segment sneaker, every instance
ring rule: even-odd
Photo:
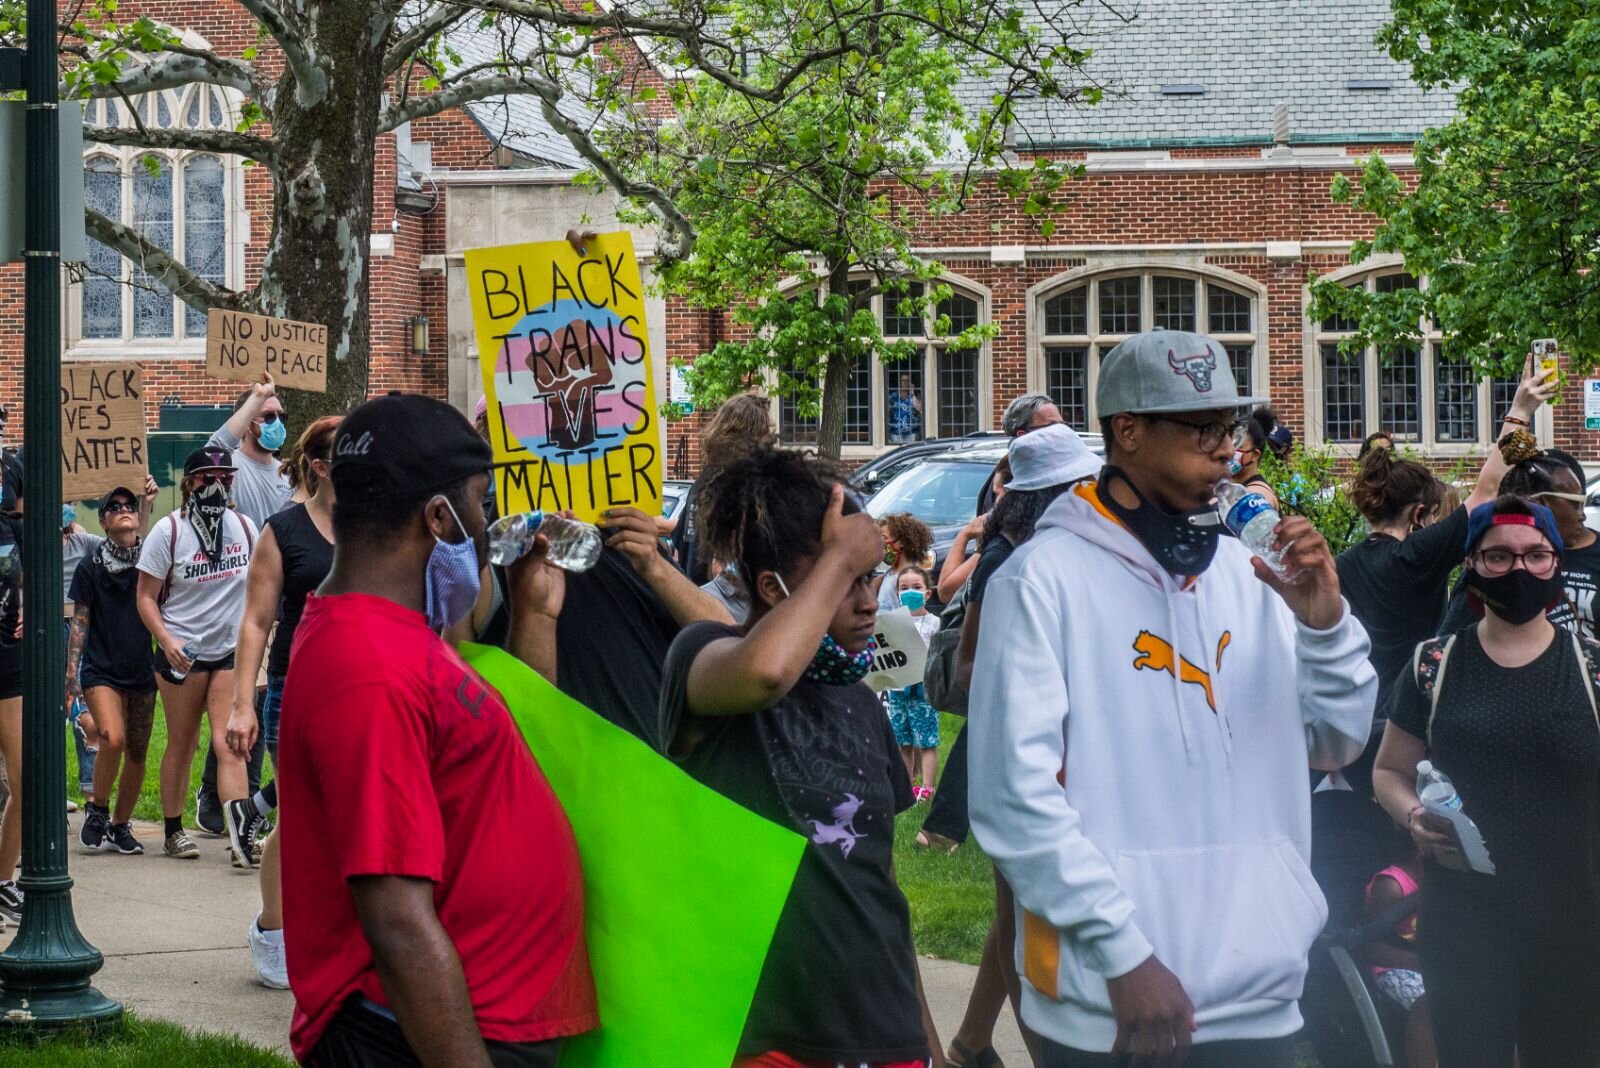
[[[4,879],[0,884],[0,914],[10,921],[20,923],[24,901],[24,894],[16,885],[14,881]]]
[[[164,852],[167,856],[179,859],[196,859],[199,855],[199,849],[185,831],[180,830],[166,836],[164,843]]]
[[[256,867],[260,862],[261,834],[265,820],[248,799],[227,801],[223,807],[224,817],[235,860],[235,866]]]
[[[80,831],[80,841],[83,846],[92,851],[108,848],[107,841],[109,822],[107,815],[91,803],[87,810],[87,814]]]
[[[131,825],[125,822],[120,824],[110,824],[108,832],[108,846],[102,847],[112,849],[124,855],[144,854],[144,848],[131,832]]]
[[[259,928],[259,914],[257,920],[251,924],[248,940],[259,983],[269,989],[286,990],[290,988],[287,973],[283,934],[281,930],[265,931]]]
[[[196,822],[200,831],[214,837],[221,837],[227,834],[222,806],[216,795],[202,788],[196,795]]]
[[[70,798],[65,801],[66,808],[66,812],[70,814],[75,813],[79,811],[79,806]]]

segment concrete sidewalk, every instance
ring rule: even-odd
[[[142,856],[84,852],[76,840],[82,814],[69,816],[69,868],[75,881],[74,904],[79,928],[105,956],[105,967],[93,981],[103,991],[145,1017],[168,1020],[194,1029],[235,1033],[255,1043],[287,1052],[292,995],[257,985],[247,946],[247,931],[260,906],[256,875],[231,867],[226,839],[193,835],[202,852],[199,860],[179,861],[162,856],[160,827],[136,822],[133,830],[148,851]],[[942,1039],[947,1041],[961,1019],[976,969],[967,965],[925,958],[921,963],[924,983]],[[1011,1068],[1025,1068],[1029,1062],[1009,1010],[1003,1012],[994,1045]],[[0,947],[10,942],[15,927],[0,935]]]

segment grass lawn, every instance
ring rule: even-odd
[[[25,1065],[29,1068],[255,1068],[292,1068],[292,1062],[277,1053],[230,1036],[192,1033],[170,1023],[140,1020],[130,1015],[123,1031],[101,1036],[71,1031],[48,1039],[0,1029],[0,1066]]]
[[[992,866],[972,837],[956,853],[949,855],[916,848],[915,839],[929,807],[918,805],[899,816],[896,827],[895,865],[899,883],[910,904],[915,945],[920,954],[977,964],[994,911]],[[941,715],[941,765],[963,722],[959,716]]]
[[[159,767],[166,747],[167,737],[165,720],[161,703],[158,697],[143,784],[133,818],[160,824],[163,816],[159,795]],[[191,786],[186,792],[184,825],[192,830],[196,827],[194,791],[198,789],[209,742],[208,723],[203,720],[200,739],[191,766]],[[68,796],[81,805],[85,799],[78,787],[76,753],[69,727],[66,742],[66,757]],[[153,842],[154,851],[160,852],[161,842]],[[270,781],[270,759],[265,776]],[[145,841],[147,851],[152,848],[152,842]]]

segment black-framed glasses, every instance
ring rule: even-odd
[[[1231,440],[1236,449],[1243,444],[1246,423],[1240,419],[1227,423],[1215,421],[1198,423],[1159,414],[1139,413],[1150,421],[1172,423],[1196,431],[1199,450],[1208,453],[1214,451],[1226,440]]]
[[[106,503],[103,507],[103,511],[108,514],[123,513],[135,513],[139,510],[137,503],[121,500]]]
[[[259,420],[264,423],[269,424],[277,422],[281,417],[280,413],[274,412],[263,412],[258,415]]]
[[[1520,553],[1504,548],[1480,549],[1475,555],[1477,571],[1486,576],[1493,577],[1508,574],[1519,560],[1529,574],[1537,578],[1546,578],[1553,574],[1559,562],[1559,555],[1551,548],[1537,548]]]

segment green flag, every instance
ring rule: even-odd
[[[585,888],[588,946],[599,999],[600,1029],[569,1042],[561,1058],[562,1068],[724,1068],[732,1063],[765,956],[800,861],[804,839],[702,786],[644,743],[556,689],[534,671],[501,650],[467,644],[461,653],[502,696],[567,814],[581,854]]]

